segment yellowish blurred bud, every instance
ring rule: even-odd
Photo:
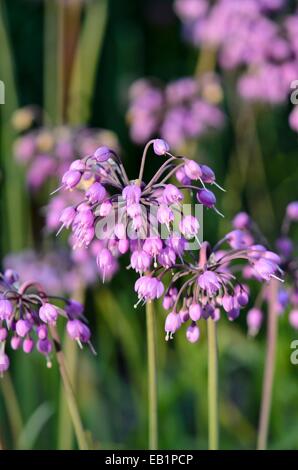
[[[209,83],[204,86],[204,87],[202,91],[202,95],[209,103],[213,104],[217,104],[221,102],[223,98],[223,92],[221,86],[217,83]]]
[[[81,189],[79,190],[87,191],[91,185],[95,182],[95,178],[93,177],[87,179],[81,178],[80,182],[76,187],[76,189]]]
[[[38,151],[43,152],[47,152],[51,151],[54,145],[54,139],[51,133],[47,131],[44,131],[40,132],[36,139],[36,144]]]
[[[34,114],[31,108],[22,108],[17,110],[13,113],[11,120],[11,123],[14,129],[20,132],[26,130],[31,127],[32,124],[34,119]]]

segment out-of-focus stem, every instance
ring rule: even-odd
[[[68,409],[64,405],[64,387],[62,383],[60,387],[59,410],[58,437],[58,449],[63,450],[68,450],[72,448],[73,438],[73,429],[70,415]],[[66,334],[63,342],[65,359],[67,362],[70,380],[74,390],[76,392],[77,371],[78,347],[72,339]],[[84,299],[84,289],[80,289],[73,293],[72,298],[82,303]]]
[[[71,450],[73,442],[73,427],[72,422],[69,411],[67,407],[65,407],[65,397],[64,384],[60,384],[59,403],[59,411],[58,434],[58,450]],[[68,335],[66,334],[63,341],[65,358],[67,362],[70,381],[74,390],[76,389],[76,372],[77,368],[78,348],[74,341],[70,339]]]
[[[4,0],[0,0],[0,78],[5,85],[5,104],[0,104],[0,121],[1,119],[0,134],[1,170],[1,183],[2,195],[0,203],[3,214],[2,215],[5,221],[5,226],[2,230],[2,239],[1,244],[4,252],[22,250],[29,240],[28,225],[28,203],[27,192],[24,186],[24,177],[23,172],[12,156],[12,145],[16,135],[12,128],[11,121],[12,114],[18,107],[18,101],[15,77],[13,53],[9,36],[9,32],[6,11],[6,6]]]
[[[144,149],[142,157],[141,162],[138,179],[137,181],[140,186],[142,182],[145,165],[147,154],[149,148],[152,144],[154,141],[155,140],[150,140],[146,145]]]
[[[62,30],[63,38],[63,115],[64,121],[67,117],[67,110],[69,98],[69,91],[75,58],[81,30],[81,15],[83,7],[83,3],[80,1],[65,3],[63,18],[63,32]]]
[[[14,448],[16,449],[18,446],[18,441],[22,431],[23,427],[23,423],[22,416],[15,390],[10,374],[7,371],[1,381],[1,386],[6,409],[14,442]]]
[[[61,344],[59,336],[57,331],[55,327],[51,326],[50,329],[52,337],[54,342],[56,353],[57,359],[59,366],[60,374],[63,382],[65,394],[65,398],[67,403],[77,439],[80,450],[88,450],[88,445],[84,428],[83,427],[80,416],[77,403],[71,382],[68,371],[66,367],[64,355],[61,348]]]
[[[218,360],[217,341],[216,322],[210,318],[207,320],[208,340],[208,424],[209,446],[209,450],[217,450],[219,441],[219,427],[218,423],[219,419],[218,402]]]
[[[278,321],[277,306],[278,284],[278,280],[272,279],[269,286],[268,313],[267,335],[267,339],[265,363],[263,382],[262,398],[261,403],[258,434],[257,445],[257,450],[265,450],[267,447],[269,425],[271,409],[273,384],[274,378],[277,337]]]
[[[223,199],[223,211],[229,213],[236,213],[240,208],[242,194],[246,193],[249,209],[254,218],[258,220],[263,220],[267,226],[273,226],[275,221],[274,212],[270,195],[267,185],[266,172],[264,165],[262,151],[257,130],[255,111],[251,105],[240,102],[235,103],[234,86],[226,93],[228,105],[235,134],[236,142],[235,152],[230,158],[226,181],[224,187],[228,189],[229,196],[225,195]],[[223,220],[221,223],[222,232],[226,230],[226,222]]]
[[[199,79],[203,75],[208,72],[212,73],[216,67],[216,63],[217,57],[216,50],[211,48],[206,48],[202,47],[199,51],[193,74],[194,78]],[[195,158],[198,148],[199,143],[198,138],[194,140],[189,140],[184,144],[180,148],[178,153],[182,155],[187,154],[189,158]],[[189,196],[187,193],[185,203],[190,203]]]
[[[205,73],[213,71],[216,65],[216,52],[214,49],[208,48],[202,48],[199,53],[194,75],[195,75],[196,78]]]
[[[148,373],[148,401],[149,423],[149,450],[158,450],[158,421],[157,398],[157,372],[156,349],[156,338],[155,315],[153,304],[153,302],[148,302],[146,305],[147,338]]]
[[[85,124],[88,120],[90,116],[91,102],[96,76],[97,68],[101,53],[108,16],[108,0],[95,0],[97,1],[87,2],[85,6],[85,14],[83,26],[77,46],[72,69],[72,73],[69,82],[69,94],[68,98],[67,115],[68,122],[74,125]]]
[[[268,184],[261,145],[259,138],[256,119],[257,117],[254,108],[249,106],[248,114],[249,124],[251,127],[251,132],[253,137],[252,148],[249,149],[253,158],[248,167],[250,171],[250,180],[246,190],[250,199],[251,213],[255,215],[256,220],[261,220],[264,214],[266,214],[266,222],[270,226],[274,226],[275,222],[275,213]],[[260,197],[256,198],[257,197],[252,198],[257,192],[261,186],[263,190]]]
[[[64,3],[57,0],[46,0],[45,5],[44,47],[44,104],[45,118],[50,119],[50,124],[61,124],[63,115],[63,91],[64,87],[63,72],[63,37]]]

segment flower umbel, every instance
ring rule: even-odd
[[[198,321],[210,318],[216,322],[219,318],[221,309],[225,311],[229,320],[233,321],[239,316],[241,310],[249,303],[249,288],[238,280],[237,272],[242,271],[243,267],[243,262],[253,270],[258,269],[257,280],[262,281],[267,281],[279,272],[277,261],[265,247],[248,246],[235,249],[231,247],[225,250],[219,249],[223,243],[229,243],[229,237],[225,236],[212,250],[208,242],[203,242],[200,249],[198,262],[184,261],[165,268],[160,266],[147,275],[136,282],[135,289],[138,293],[139,301],[146,301],[161,297],[164,290],[162,279],[171,271],[172,275],[164,294],[163,305],[166,310],[170,310],[165,322],[166,340],[171,339],[175,333],[184,323],[188,323],[186,338],[192,343],[198,341],[200,334]],[[270,269],[261,272],[259,266],[261,262],[270,263]],[[266,259],[270,255],[271,260]]]
[[[298,263],[295,254],[294,243],[290,236],[291,225],[298,221],[298,202],[294,201],[289,203],[286,209],[284,219],[281,226],[281,232],[275,241],[276,253],[269,251],[265,252],[260,260],[257,252],[252,251],[251,258],[254,259],[254,269],[244,269],[244,275],[247,279],[252,278],[268,278],[272,277],[272,271],[277,263],[278,263],[284,275],[285,284],[279,288],[277,299],[277,312],[282,315],[288,308],[289,312],[289,323],[294,329],[298,330],[297,312],[298,310]],[[268,304],[269,290],[265,285],[257,298],[256,305],[248,313],[247,319],[248,333],[254,337],[260,329],[262,324],[263,314],[261,308],[263,304]],[[245,234],[253,240],[260,238],[260,231],[251,220],[248,214],[240,213],[234,219],[233,223],[235,227],[242,223]],[[260,245],[253,245],[260,248]]]
[[[206,189],[205,184],[216,185],[215,176],[210,168],[181,156],[175,156],[170,153],[168,144],[163,139],[156,139],[148,142],[144,150],[137,179],[129,180],[121,159],[113,150],[106,147],[100,147],[92,154],[79,161],[74,169],[69,168],[62,178],[62,185],[59,189],[69,190],[80,189],[84,196],[73,205],[65,208],[60,215],[61,227],[72,228],[72,248],[88,247],[94,243],[95,237],[99,238],[98,250],[96,254],[98,267],[104,281],[114,267],[117,257],[130,251],[130,266],[142,276],[153,266],[161,265],[168,268],[174,265],[177,258],[181,258],[186,245],[186,240],[197,239],[200,225],[196,217],[190,214],[184,215],[182,204],[186,193],[204,191],[209,196],[200,198],[202,204],[215,210],[215,197],[212,192]],[[143,180],[145,162],[151,145],[157,158],[165,158],[160,167],[148,183]],[[187,175],[187,181],[180,182],[179,170]],[[87,188],[81,182],[87,178],[90,183]],[[178,183],[171,181],[176,175]]]
[[[51,355],[55,342],[52,338],[56,325],[62,316],[67,321],[66,325],[66,329],[70,337],[78,342],[79,346],[82,347],[82,343],[88,344],[93,352],[94,351],[90,341],[91,332],[83,315],[83,306],[77,302],[59,297],[48,295],[40,284],[36,282],[26,282],[21,285],[18,281],[18,276],[16,272],[7,269],[4,274],[0,274],[0,375],[9,368],[9,359],[5,351],[9,341],[12,350],[22,348],[26,354],[32,353],[35,345],[38,351],[46,357],[47,361],[47,366],[51,368]]]

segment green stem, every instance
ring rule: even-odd
[[[58,449],[63,450],[68,450],[72,448],[73,438],[73,428],[71,418],[68,409],[64,405],[64,387],[62,383],[60,386],[59,409],[58,438]],[[69,376],[74,390],[76,391],[77,380],[78,360],[78,348],[74,341],[66,334],[63,342],[65,359],[68,365]],[[73,292],[71,298],[83,303],[84,301],[84,287],[83,287]]]
[[[198,78],[205,73],[209,72],[213,72],[216,66],[216,62],[217,56],[216,50],[209,48],[202,48],[199,53],[195,69],[194,76]]]
[[[267,327],[267,341],[264,373],[263,382],[263,387],[261,404],[259,426],[257,445],[257,450],[265,450],[267,447],[269,425],[272,399],[272,395],[274,376],[277,339],[278,319],[277,309],[278,281],[272,279],[269,286],[268,324]]]
[[[67,116],[67,121],[73,125],[77,125],[88,122],[90,116],[92,97],[96,80],[96,74],[98,65],[101,55],[108,16],[108,0],[95,0],[97,1],[88,2],[85,7],[85,16],[83,26],[77,46],[71,74],[68,97]]]
[[[9,36],[9,31],[6,13],[5,2],[0,0],[0,79],[5,83],[5,104],[0,104],[0,119],[1,123],[0,130],[1,175],[1,185],[2,195],[0,203],[1,205],[2,217],[5,221],[5,226],[2,231],[1,249],[6,253],[10,251],[18,251],[28,244],[28,200],[25,188],[23,171],[12,157],[12,145],[16,137],[15,131],[12,129],[11,122],[12,113],[18,108],[18,101],[15,77],[14,57]]]
[[[210,48],[201,48],[198,54],[197,59],[193,73],[193,77],[198,80],[205,74],[214,72],[216,67],[217,57],[217,50]],[[198,151],[199,145],[199,140],[197,139],[192,140],[188,139],[186,143],[181,146],[178,151],[178,154],[182,155],[186,154],[190,159],[196,159]],[[187,193],[187,199],[189,196]]]
[[[63,119],[63,100],[64,83],[63,60],[63,53],[64,7],[63,2],[50,0],[46,0],[45,7],[44,47],[44,104],[45,118],[49,121],[48,124],[61,124]]]
[[[82,12],[84,8],[82,1],[77,1],[73,2],[69,2],[64,5],[63,23],[62,32],[63,44],[62,48],[63,92],[63,104],[62,108],[63,112],[63,120],[68,121],[67,113],[69,98],[69,90],[72,77],[73,67],[75,57],[81,33],[81,22]]]
[[[12,434],[14,442],[14,448],[18,448],[18,441],[22,431],[23,427],[23,423],[22,416],[15,390],[10,374],[7,371],[1,381],[2,389],[3,396]]]
[[[68,406],[70,415],[72,420],[74,429],[80,450],[88,450],[88,445],[84,428],[83,427],[78,408],[78,406],[69,375],[65,362],[64,353],[62,352],[60,339],[56,328],[52,326],[50,329],[52,337],[54,341],[57,359],[59,366],[60,374],[63,382],[65,394],[65,398]]]
[[[73,431],[72,420],[68,409],[65,405],[65,397],[64,384],[61,383],[60,387],[59,398],[59,410],[58,433],[58,450],[71,450],[73,443]],[[70,339],[66,333],[63,342],[64,348],[65,358],[67,362],[69,374],[69,378],[75,391],[76,379],[77,364],[78,352],[78,348],[74,341]]]
[[[218,421],[218,360],[217,341],[216,322],[210,318],[207,320],[208,340],[208,414],[209,436],[209,450],[217,450],[218,448],[219,436]]]
[[[157,382],[156,349],[156,337],[155,318],[155,314],[152,301],[146,304],[147,337],[147,344],[148,366],[148,400],[149,422],[149,450],[158,450],[158,428],[157,405]]]
[[[261,144],[258,136],[255,111],[252,106],[241,102],[235,102],[234,85],[230,86],[229,78],[226,76],[227,86],[227,93],[226,91],[228,109],[231,117],[231,121],[235,134],[235,151],[229,159],[227,175],[224,187],[229,189],[229,196],[225,195],[222,201],[222,206],[225,213],[235,213],[240,210],[241,202],[241,198],[245,195],[247,199],[250,211],[255,220],[262,220],[264,225],[270,227],[275,225],[275,217],[271,197],[268,189],[267,178],[263,158]],[[222,220],[220,224],[220,231],[223,232],[227,230],[227,222]]]

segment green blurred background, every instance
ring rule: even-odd
[[[106,0],[86,1],[86,12],[93,2],[102,16],[93,18],[82,53],[78,82],[83,92],[93,66],[95,71],[95,82],[92,90],[89,111],[83,94],[82,116],[75,108],[71,118],[89,125],[113,130],[119,137],[126,166],[132,175],[142,150],[130,141],[126,119],[128,87],[136,78],[154,76],[166,81],[192,74],[197,61],[197,52],[181,40],[181,26],[173,11],[172,0]],[[86,313],[92,326],[94,342],[98,354],[95,358],[86,350],[78,353],[70,351],[76,390],[83,421],[90,434],[95,448],[147,448],[147,398],[145,312],[141,308],[134,310],[135,295],[133,289],[135,274],[122,269],[109,285],[102,286],[100,282],[86,293]],[[225,94],[224,109],[228,118],[223,130],[199,142],[196,155],[197,161],[210,163],[216,172],[218,182],[226,187],[227,193],[220,196],[218,207],[225,213],[225,220],[212,216],[204,216],[204,238],[214,243],[230,226],[231,217],[241,208],[251,212],[269,240],[273,240],[278,232],[286,204],[298,197],[297,135],[289,129],[287,121],[288,111],[287,106],[272,109],[261,105],[249,110],[254,116],[255,132],[251,138],[249,125],[238,123],[241,131],[237,133],[235,122],[240,116],[232,74],[222,77]],[[1,200],[1,256],[37,244],[40,236],[33,219],[39,218],[37,204],[27,190],[23,170],[13,162],[11,147],[15,136],[10,121],[12,112],[19,107],[36,104],[55,115],[54,102],[58,92],[53,68],[57,65],[57,36],[55,32],[55,1],[21,0],[0,0],[1,8],[0,53],[0,78],[6,84],[6,104],[0,106],[1,166],[0,182]],[[60,392],[60,383],[56,364],[51,370],[46,369],[43,358],[34,353],[29,357],[18,351],[11,356],[10,380],[4,378],[0,384],[0,443],[5,448],[28,448],[39,449],[76,448],[64,399]],[[178,334],[170,344],[164,341],[163,325],[165,313],[157,306],[160,449],[207,449],[207,364],[206,335],[204,331],[198,345],[188,344],[183,335]],[[247,338],[245,313],[233,324],[224,319],[219,324],[220,406],[221,449],[251,449],[255,447],[265,346],[264,328],[256,339]],[[269,442],[272,449],[290,448],[298,450],[298,368],[290,363],[290,342],[297,337],[284,317],[280,318],[276,378],[273,398],[272,419]],[[87,17],[85,12],[80,22],[84,25]]]

